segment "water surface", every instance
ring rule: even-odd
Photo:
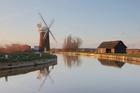
[[[15,70],[4,71],[0,71],[0,93],[140,93],[140,87],[139,89],[140,83],[140,65],[124,63],[115,61],[114,62],[105,60],[98,59],[92,58],[94,57],[80,56],[79,56],[57,55],[58,59],[57,64],[53,65],[48,65],[26,68],[19,69]]]

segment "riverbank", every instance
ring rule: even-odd
[[[39,53],[29,52],[27,53],[20,53],[6,54],[0,54],[0,62],[10,62],[8,61],[12,62],[23,61],[31,61],[35,60],[44,59],[56,58],[56,55],[51,54],[47,53]]]
[[[139,62],[140,64],[140,55],[128,54],[98,54],[94,53],[80,52],[57,52],[60,53],[71,55],[77,55],[88,56],[92,56],[98,59],[104,59],[117,61],[126,62],[132,63]]]
[[[0,54],[0,69],[18,68],[31,66],[35,66],[43,64],[44,64],[48,63],[46,64],[56,61],[57,63],[57,56],[52,54],[46,53],[40,53],[42,54],[38,53],[33,53],[29,52],[31,53],[18,53],[6,55],[7,54]]]
[[[0,62],[0,70],[8,69],[17,68],[29,67],[41,65],[50,64],[56,63],[55,64],[57,63],[57,58],[50,58],[48,59],[40,59],[32,61],[25,61],[27,62],[23,61],[11,62]]]

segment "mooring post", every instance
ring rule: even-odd
[[[42,57],[42,53],[40,51],[40,57]]]
[[[8,54],[5,54],[5,59],[8,59]]]

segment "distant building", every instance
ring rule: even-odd
[[[127,49],[127,54],[136,54],[140,55],[140,49]]]
[[[102,42],[98,47],[96,51],[98,53],[126,53],[126,49],[127,47],[123,42],[119,40],[120,41],[110,41]]]
[[[39,51],[39,46],[34,46],[33,50],[35,51]]]

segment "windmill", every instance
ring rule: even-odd
[[[41,52],[45,52],[43,51],[47,52],[45,51],[50,51],[50,39],[49,35],[50,33],[52,37],[55,41],[57,44],[57,42],[55,38],[50,29],[52,25],[54,22],[54,20],[51,20],[53,21],[49,24],[51,25],[47,25],[47,24],[44,19],[42,15],[39,13],[39,17],[40,16],[42,20],[44,25],[41,24],[43,23],[37,24],[38,30],[40,34],[39,48],[40,53]]]

